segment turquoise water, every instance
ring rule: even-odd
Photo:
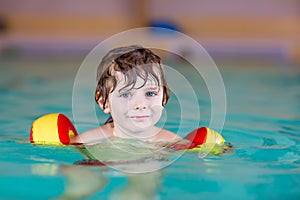
[[[225,85],[227,97],[227,115],[222,135],[235,146],[235,153],[222,156],[208,156],[200,160],[196,154],[185,154],[166,168],[155,172],[141,175],[126,174],[110,168],[98,167],[79,166],[74,164],[77,160],[82,160],[83,156],[73,147],[34,146],[27,141],[31,124],[34,119],[47,113],[56,112],[64,113],[72,119],[72,91],[74,79],[81,62],[81,58],[75,59],[41,59],[37,60],[29,59],[1,60],[0,99],[0,126],[1,148],[0,163],[0,193],[1,199],[48,199],[60,197],[65,193],[84,193],[89,194],[86,199],[216,199],[224,198],[239,199],[299,199],[300,195],[300,87],[300,71],[285,65],[276,66],[265,64],[232,65],[228,64],[219,66]],[[201,121],[199,125],[207,126],[210,118],[210,106],[209,95],[204,86],[202,81],[193,76],[193,70],[176,62],[176,68],[185,67],[184,72],[197,89],[201,112]],[[168,104],[169,115],[166,125],[170,130],[175,131],[178,119],[175,96]],[[92,128],[87,115],[84,122],[85,126],[78,127],[80,133],[86,128]],[[187,131],[194,128],[187,123],[183,126]],[[194,121],[191,114],[187,121]],[[99,119],[105,118],[98,112]],[[182,101],[190,101],[188,97]]]

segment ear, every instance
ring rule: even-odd
[[[167,102],[167,98],[166,95],[163,95],[162,107],[163,106],[165,106]]]
[[[100,107],[104,113],[109,114],[110,112],[110,107],[108,101],[105,103],[105,107],[104,105],[104,101],[103,97],[100,97],[98,101],[97,102]]]

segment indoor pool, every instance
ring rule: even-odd
[[[60,112],[73,119],[72,106],[72,93],[75,76],[83,58],[69,59],[54,59],[5,58],[1,59],[0,90],[1,113],[0,118],[1,153],[0,158],[0,199],[55,199],[71,193],[75,196],[89,194],[85,199],[208,199],[300,199],[300,71],[282,63],[278,65],[264,64],[217,64],[224,81],[227,98],[227,113],[222,135],[235,146],[235,152],[218,156],[211,155],[199,160],[197,153],[186,153],[163,169],[143,174],[129,174],[107,167],[75,165],[75,162],[83,159],[82,155],[73,147],[38,146],[31,144],[28,140],[31,123],[38,117],[47,113]],[[179,61],[169,65],[183,70],[184,75],[191,81],[199,99],[201,118],[199,126],[208,126],[211,113],[209,95],[202,80],[193,76],[194,72],[192,68]],[[173,131],[177,131],[178,119],[176,97],[171,98],[166,108],[170,114],[167,115],[166,127]],[[93,126],[89,122],[92,116],[86,115],[78,128],[79,133]],[[189,127],[193,120],[193,113],[185,115],[186,122],[182,127],[188,131],[197,127]],[[85,111],[87,105],[83,101],[79,108]],[[188,96],[180,100],[186,102],[190,101]],[[98,118],[104,119],[99,110]],[[186,90],[182,89],[183,97]]]

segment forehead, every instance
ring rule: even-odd
[[[116,75],[117,80],[117,84],[116,89],[119,90],[123,90],[138,89],[144,87],[144,86],[149,87],[155,87],[159,86],[159,84],[155,78],[151,76],[148,76],[147,80],[139,76],[137,76],[135,81],[134,82],[130,84],[130,82],[128,85],[128,80],[127,80],[125,75],[124,74],[120,72],[116,72],[115,77]]]

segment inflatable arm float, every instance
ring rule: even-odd
[[[74,126],[70,120],[64,115],[60,113],[50,113],[52,114],[47,114],[35,120],[32,124],[30,132],[30,142],[37,144],[63,145],[71,145],[71,138],[75,137],[78,134]],[[184,150],[192,152],[198,152],[205,151],[209,150],[209,153],[217,155],[224,153],[228,149],[233,147],[230,143],[226,144],[224,138],[218,133],[206,127],[202,127],[194,130],[185,136],[183,142],[180,142],[166,145],[165,147],[170,148],[176,150]]]

